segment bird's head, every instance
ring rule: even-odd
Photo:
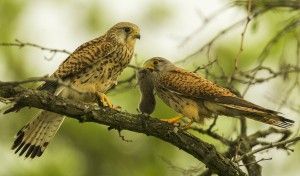
[[[143,64],[143,68],[147,69],[153,72],[153,71],[155,72],[159,72],[168,70],[174,68],[174,66],[171,62],[166,59],[159,57],[154,57],[148,60]]]
[[[134,46],[136,39],[140,39],[140,30],[138,26],[132,23],[128,22],[122,22],[115,24],[113,27],[108,30],[107,34],[109,38],[115,41],[120,44],[124,44],[132,46]]]

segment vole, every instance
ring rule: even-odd
[[[139,105],[139,109],[141,113],[146,114],[151,114],[154,110],[156,103],[154,93],[154,86],[151,80],[147,75],[148,74],[148,70],[145,69],[141,69],[137,71],[137,78],[141,97]]]

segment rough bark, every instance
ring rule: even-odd
[[[105,125],[118,130],[128,130],[156,137],[177,147],[192,155],[207,166],[210,170],[219,175],[233,176],[242,175],[246,175],[239,167],[221,154],[216,151],[215,147],[178,128],[154,118],[140,114],[133,114],[93,105],[66,99],[55,96],[47,92],[24,88],[18,85],[4,83],[0,81],[0,97],[8,99],[14,102],[18,102],[23,106],[33,107],[58,113],[80,121],[81,122],[92,122]]]

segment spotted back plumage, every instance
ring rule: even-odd
[[[202,98],[200,97],[210,98],[214,98],[224,96],[229,96],[236,97],[231,91],[215,84],[209,80],[206,79],[194,73],[185,71],[185,70],[178,68],[177,69],[171,70],[165,73],[163,71],[157,78],[158,81],[161,82],[164,87],[170,90],[176,90],[177,92],[181,92],[187,96],[195,97]]]

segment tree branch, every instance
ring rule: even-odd
[[[0,97],[7,98],[24,106],[34,107],[68,116],[81,122],[92,122],[109,126],[111,128],[122,130],[128,130],[156,137],[162,140],[172,144],[192,155],[207,166],[212,171],[220,175],[247,175],[237,167],[238,166],[216,151],[215,147],[172,125],[154,118],[150,118],[149,116],[132,114],[111,109],[75,101],[52,95],[48,92],[24,88],[18,85],[1,82],[0,87]]]
[[[298,142],[300,140],[300,136],[296,136],[298,137],[294,137],[294,138],[283,141],[278,142],[274,143],[271,143],[267,145],[252,151],[247,153],[243,155],[238,159],[237,158],[237,162],[241,160],[246,157],[253,156],[254,154],[262,151],[265,150],[276,147],[284,147],[289,144]]]
[[[26,42],[21,41],[17,39],[15,39],[15,42],[4,42],[0,43],[0,46],[15,46],[20,48],[27,47],[31,47],[39,49],[43,51],[48,51],[54,53],[60,53],[69,54],[67,55],[71,54],[71,52],[64,49],[60,49],[45,47],[34,43]]]

